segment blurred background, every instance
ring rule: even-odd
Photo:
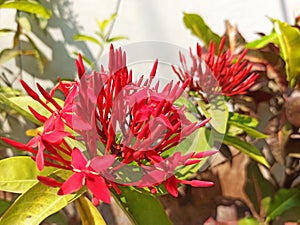
[[[45,57],[47,62],[43,71],[40,70],[32,57],[22,56],[8,61],[3,65],[13,69],[14,76],[7,76],[11,83],[18,88],[20,76],[24,78],[29,82],[43,81],[44,86],[51,87],[57,80],[57,76],[68,78],[73,78],[75,73],[74,60],[75,56],[74,51],[82,53],[92,61],[96,61],[101,50],[94,43],[86,42],[75,42],[73,37],[77,34],[93,35],[98,28],[96,20],[102,21],[110,17],[113,13],[117,13],[117,17],[112,27],[111,36],[119,35],[126,36],[127,40],[121,40],[114,44],[118,46],[146,41],[155,41],[166,42],[184,49],[194,46],[198,39],[191,35],[190,31],[185,28],[183,21],[183,12],[196,13],[202,16],[208,25],[217,33],[221,35],[225,32],[224,20],[229,20],[233,25],[237,25],[240,31],[247,41],[255,40],[258,32],[270,33],[272,25],[268,17],[279,19],[292,24],[300,4],[300,0],[267,0],[263,1],[255,0],[247,0],[243,1],[233,0],[220,1],[216,0],[207,1],[203,0],[177,1],[167,0],[163,1],[131,0],[127,1],[113,0],[95,0],[81,1],[59,0],[46,1],[42,0],[40,3],[52,11],[52,16],[42,30],[37,20],[31,23],[32,38]],[[16,12],[14,9],[0,9],[0,29],[7,28],[16,28],[15,16]],[[13,34],[0,35],[0,51],[13,45]],[[26,48],[29,44],[22,39],[21,47]],[[104,52],[108,49],[106,45]]]

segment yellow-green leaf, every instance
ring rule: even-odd
[[[211,40],[217,44],[218,47],[221,40],[221,37],[212,31],[208,26],[203,19],[203,18],[196,14],[194,14],[184,13],[184,17],[183,20],[184,22],[186,27],[191,30],[192,34],[196,36],[201,40],[203,41],[205,46],[208,47]]]
[[[255,146],[250,143],[240,140],[239,138],[227,135],[225,135],[223,141],[224,144],[229,145],[230,145],[236,148],[247,155],[251,158],[260,163],[268,168],[270,168],[270,166],[269,164],[259,150]],[[222,141],[221,139],[220,141]]]
[[[0,8],[9,8],[18,10],[26,12],[37,15],[44,18],[49,19],[51,16],[51,12],[39,3],[38,2],[19,0],[21,1],[9,1],[5,2],[0,5]]]
[[[9,192],[18,193],[22,193],[29,189],[33,185],[39,181],[35,178],[39,175],[47,175],[55,170],[53,168],[47,167],[42,171],[38,171],[35,163],[30,157],[26,156],[16,156],[14,157],[8,158],[0,160],[0,190]]]
[[[76,41],[86,41],[94,43],[100,46],[101,47],[104,45],[97,39],[91,36],[87,35],[79,34],[77,34],[73,36],[73,39]]]
[[[282,22],[279,20],[271,19],[274,25],[274,29],[276,33],[279,42],[280,50],[281,55],[284,60],[286,64],[287,79],[292,87],[296,84],[297,77],[300,75],[300,33],[299,29],[291,26],[286,23]]]
[[[60,210],[71,202],[75,200],[83,194],[84,189],[74,194],[67,195],[61,196],[57,195],[58,188],[49,187],[41,183],[37,183],[28,190],[21,195],[17,199],[9,208],[3,215],[0,219],[0,225],[10,225],[14,224],[21,225],[39,225],[44,219]],[[50,177],[63,180],[67,179],[70,175],[72,171],[58,170],[50,175]]]
[[[82,224],[83,225],[106,225],[106,224],[103,218],[100,213],[97,209],[91,202],[91,201],[84,196],[82,196],[75,201],[77,209],[78,209],[80,216]]]
[[[220,95],[221,96],[217,96],[211,100],[208,104],[204,103],[204,101],[198,101],[198,104],[206,118],[211,118],[210,122],[209,123],[213,126],[215,130],[222,134],[226,133],[227,126],[227,122],[229,115],[227,103],[224,99],[224,97]]]
[[[277,34],[273,32],[271,34],[267,35],[264,36],[257,40],[247,43],[245,47],[251,49],[257,49],[262,48],[271,43],[278,43],[278,41]]]

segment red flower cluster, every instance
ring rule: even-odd
[[[72,175],[63,183],[57,181],[47,177],[39,177],[40,181],[47,185],[60,187],[58,194],[64,195],[77,191],[84,185],[93,193],[96,202],[100,201],[110,202],[109,188],[113,188],[119,193],[118,185],[129,186],[135,186],[139,188],[148,188],[155,194],[156,186],[163,183],[170,194],[177,196],[177,183],[188,184],[195,186],[212,186],[212,182],[179,180],[174,175],[179,167],[199,163],[202,158],[215,153],[217,151],[211,151],[203,153],[189,153],[185,155],[176,151],[176,146],[193,132],[207,123],[209,119],[196,123],[191,123],[184,114],[184,108],[178,108],[173,104],[180,96],[191,80],[185,79],[184,84],[170,82],[160,91],[159,82],[152,83],[159,62],[155,62],[148,79],[141,78],[133,82],[132,73],[126,66],[126,54],[120,49],[115,50],[111,47],[108,68],[107,72],[102,65],[100,72],[85,74],[85,69],[80,55],[76,63],[79,77],[79,81],[71,82],[61,81],[49,94],[38,84],[38,88],[43,97],[43,99],[22,80],[22,85],[29,95],[52,114],[48,117],[41,114],[31,107],[29,108],[33,115],[43,124],[43,131],[25,145],[7,138],[1,138],[13,146],[22,150],[30,152],[40,171],[45,165],[73,171]],[[58,104],[53,95],[58,88],[65,94],[66,98],[64,105]],[[79,149],[70,145],[66,138],[75,140],[84,143],[86,149]],[[86,150],[89,160],[81,151]]]
[[[223,50],[225,42],[225,38],[223,38],[219,46],[218,53],[216,56],[216,44],[212,42],[210,43],[207,54],[203,54],[201,46],[197,43],[197,55],[193,55],[191,48],[190,51],[190,56],[192,61],[192,65],[190,69],[187,66],[185,56],[180,52],[180,60],[183,67],[176,69],[173,65],[173,70],[182,82],[190,80],[189,85],[190,90],[211,95],[222,94],[226,96],[231,96],[245,93],[255,82],[258,77],[258,73],[251,73],[252,65],[243,59],[248,51],[244,50],[234,63],[235,56],[231,54],[229,49],[225,53]]]

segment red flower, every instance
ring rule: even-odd
[[[93,193],[96,198],[103,201],[103,202],[110,203],[110,192],[105,180],[99,173],[97,173],[91,168],[90,163],[79,149],[75,148],[72,153],[72,164],[71,164],[73,168],[74,174],[69,177],[62,185],[58,193],[59,195],[63,195],[72,193],[78,191],[85,184],[89,190]],[[95,158],[92,160],[97,162],[97,166],[98,172],[103,171],[112,165],[115,160],[113,156],[109,155],[110,156],[104,156]]]
[[[225,38],[223,38],[220,44],[217,56],[216,53],[216,44],[212,42],[210,43],[207,54],[203,54],[200,45],[197,43],[197,54],[195,57],[190,48],[190,56],[192,60],[192,65],[189,70],[187,66],[185,57],[180,53],[180,59],[182,66],[182,68],[177,69],[173,66],[174,71],[182,82],[190,79],[189,87],[191,91],[203,92],[209,95],[212,94],[222,94],[226,96],[231,96],[239,94],[244,94],[255,82],[258,77],[258,73],[251,73],[252,64],[248,63],[244,58],[248,50],[244,50],[240,55],[234,64],[234,55],[230,54],[230,49],[223,53],[223,49],[225,42]]]
[[[39,170],[43,170],[45,163],[45,158],[49,160],[45,164],[50,165],[60,168],[69,168],[69,162],[63,158],[61,153],[66,154],[70,154],[70,150],[62,148],[61,145],[65,137],[69,137],[72,135],[64,130],[64,123],[56,113],[54,113],[45,121],[42,133],[39,133],[34,137],[25,145],[9,139],[2,137],[2,140],[15,147],[32,153],[35,155],[34,158],[36,161],[37,166]],[[46,149],[48,153],[45,153]]]
[[[179,183],[183,184],[187,184],[196,187],[208,187],[214,185],[213,182],[207,181],[193,180],[189,181],[177,179],[175,175],[177,167],[193,164],[199,163],[201,158],[209,156],[218,152],[214,150],[215,151],[210,151],[198,153],[199,154],[192,153],[185,155],[183,155],[179,152],[174,153],[173,155],[165,159],[157,155],[155,157],[151,157],[154,167],[143,167],[147,172],[145,176],[138,182],[137,187],[151,187],[163,183],[166,189],[169,193],[175,197],[179,196],[178,195],[178,185]]]
[[[88,161],[82,152],[78,149],[74,147],[71,157],[72,164],[71,162],[72,169],[74,173],[63,183],[59,182],[54,179],[47,177],[39,176],[38,179],[43,183],[49,186],[56,187],[60,187],[58,194],[60,195],[64,195],[76,192],[85,185],[91,191],[95,198],[95,202],[99,202],[101,199],[103,202],[110,203],[110,192],[105,180],[100,173],[105,171],[108,168],[114,163],[115,159],[112,155],[104,156],[99,156],[95,158],[91,161]],[[95,171],[91,166],[91,164],[95,164],[96,161],[96,167],[99,172],[95,172]]]

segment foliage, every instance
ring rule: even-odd
[[[299,172],[299,156],[298,152],[299,146],[298,136],[299,126],[297,114],[299,106],[298,98],[299,94],[299,49],[300,38],[298,25],[293,26],[276,19],[270,19],[275,27],[270,34],[262,35],[257,40],[247,43],[238,30],[226,22],[226,33],[222,36],[228,38],[225,45],[234,54],[241,55],[241,49],[247,48],[245,58],[253,64],[253,70],[257,71],[260,75],[256,83],[257,87],[252,88],[242,96],[233,96],[230,100],[233,110],[229,115],[226,132],[222,143],[235,148],[239,150],[266,167],[263,169],[252,161],[247,165],[247,179],[244,189],[253,207],[252,216],[241,219],[238,224],[282,224],[286,221],[299,221],[299,216],[296,216],[299,206],[299,190],[298,186]],[[183,19],[186,26],[195,35],[208,46],[211,39],[220,43],[221,37],[211,31],[199,15],[185,13]],[[255,143],[260,143],[259,139],[263,139],[268,151],[262,154],[262,145]],[[275,173],[274,169],[283,166],[283,176]],[[225,157],[229,158],[233,155],[227,151]],[[264,110],[257,110],[262,106]],[[275,122],[279,126],[273,126]],[[267,133],[262,133],[261,129]]]

